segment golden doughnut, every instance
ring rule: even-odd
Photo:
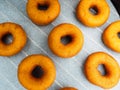
[[[46,25],[50,23],[55,20],[58,16],[60,12],[60,5],[58,0],[28,0],[26,9],[27,11],[27,13],[29,17],[32,21],[33,22],[38,25]]]
[[[100,26],[106,22],[108,18],[110,13],[110,9],[106,1],[107,0],[80,0],[79,4],[78,4],[76,13],[78,20],[82,22],[83,24],[87,26],[92,27]],[[96,11],[96,14],[93,14],[90,10],[92,9]]]
[[[78,90],[78,89],[71,87],[67,87],[60,89],[61,90]]]
[[[119,81],[120,76],[120,72],[118,71],[120,71],[118,63],[116,62],[114,58],[106,53],[102,52],[98,52],[94,53],[88,56],[88,57],[85,63],[84,67],[84,71],[87,79],[92,83],[103,88],[111,88],[116,85]],[[98,69],[99,64],[100,65],[103,65],[105,69],[106,73],[105,75],[102,75]]]
[[[1,23],[0,26],[0,56],[11,56],[16,54],[21,51],[21,49],[25,46],[27,39],[26,33],[25,32],[21,26],[17,24],[10,22],[4,22],[6,23]],[[10,35],[14,38],[13,39],[12,42],[8,44],[3,41],[3,40],[6,36]]]
[[[111,23],[105,30],[103,33],[102,38],[105,45],[114,51],[119,52],[120,52],[120,38],[119,33],[120,35],[120,21],[116,21],[116,22]]]
[[[50,58],[47,57],[40,54],[38,55],[31,55],[27,57],[19,64],[18,71],[18,78],[21,84],[28,90],[44,90],[48,88],[54,81],[56,76],[56,70],[54,65]]]
[[[50,48],[53,53],[60,57],[66,58],[71,57],[77,54],[82,48],[84,40],[83,35],[79,28],[78,29],[75,25],[71,24],[65,23],[63,24],[61,24],[55,27],[50,33],[48,37],[48,44]],[[64,45],[61,41],[61,39],[65,37],[69,37],[71,41],[69,43],[65,44]]]

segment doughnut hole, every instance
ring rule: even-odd
[[[7,33],[3,35],[1,39],[1,40],[3,43],[4,44],[8,45],[12,43],[13,41],[13,35],[11,33]]]
[[[34,67],[31,73],[31,75],[35,78],[41,78],[43,76],[44,72],[42,68],[42,67],[37,65],[37,66]]]
[[[107,72],[104,64],[102,64],[98,65],[98,68],[97,68],[100,73],[102,76],[106,76],[107,74]]]
[[[95,6],[93,6],[89,8],[90,13],[94,15],[98,15],[98,8]]]
[[[120,32],[118,32],[117,35],[120,40]]]
[[[39,2],[37,6],[38,10],[47,10],[49,8],[49,4],[45,3],[47,4],[39,4]]]
[[[64,45],[66,45],[72,42],[72,37],[70,35],[66,35],[66,36],[61,37],[61,43]]]

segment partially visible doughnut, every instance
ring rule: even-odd
[[[104,44],[112,50],[116,52],[120,52],[120,20],[118,21],[116,21],[110,24],[104,31],[102,37],[102,41],[103,39]]]
[[[0,56],[10,56],[14,55],[18,53],[22,50],[25,45],[27,41],[27,37],[25,32],[23,28],[19,25],[15,23],[11,22],[4,22],[6,23],[1,23],[0,26]],[[8,43],[4,42],[4,38],[8,35],[11,35],[13,38],[11,42],[12,43]]]
[[[58,16],[60,12],[60,5],[58,0],[28,0],[26,8],[28,16],[32,21],[34,23],[38,25],[46,25],[50,23],[55,20]]]
[[[80,21],[85,25],[91,27],[95,27],[100,26],[106,22],[110,14],[110,9],[106,1],[107,0],[80,0],[80,1],[77,7],[76,14],[79,21]],[[96,13],[93,13],[89,10],[93,9]]]
[[[78,90],[78,89],[71,87],[65,87],[63,88],[59,89],[61,90]]]

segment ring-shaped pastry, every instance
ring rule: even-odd
[[[67,58],[74,56],[81,50],[83,45],[84,39],[83,35],[79,28],[78,28],[74,25],[72,24],[64,23],[62,24],[61,24],[55,27],[50,33],[48,37],[48,44],[52,52],[56,55],[60,57]],[[66,37],[70,39],[70,42],[66,44],[62,43],[61,40],[62,38],[66,38]]]
[[[120,75],[120,71],[118,63],[116,62],[114,58],[106,53],[102,52],[98,52],[94,53],[88,56],[88,57],[85,63],[84,68],[84,72],[87,79],[92,83],[103,88],[111,88],[116,85],[119,81]],[[105,69],[105,75],[101,75],[103,74],[98,70],[98,66],[100,65],[103,65]]]
[[[76,14],[79,21],[80,21],[85,25],[91,27],[95,27],[100,26],[106,22],[108,18],[110,13],[110,9],[106,1],[107,0],[80,0],[79,5],[78,3]]]
[[[20,82],[26,89],[31,90],[45,90],[49,87],[51,86],[55,79],[56,75],[56,70],[54,65],[50,58],[47,57],[43,55],[39,54],[37,55],[31,55],[27,57],[19,64],[18,71],[18,78]]]
[[[58,0],[28,0],[26,9],[27,11],[28,16],[32,21],[33,22],[38,25],[46,25],[50,23],[55,20],[58,16],[60,12],[60,5]]]
[[[116,21],[112,23],[104,30],[102,37],[102,41],[103,39],[104,44],[112,50],[116,52],[120,52],[120,21]]]
[[[11,56],[16,54],[20,52],[24,47],[27,41],[27,37],[25,32],[23,28],[19,25],[15,23],[9,22],[4,22],[6,23],[1,23],[0,26],[0,56]],[[8,37],[9,36],[13,37],[12,38],[10,43],[6,43],[5,41],[6,37]]]

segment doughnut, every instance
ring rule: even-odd
[[[102,37],[103,43],[112,50],[116,52],[120,52],[120,20],[118,21],[116,21],[110,24],[104,31]]]
[[[78,89],[71,87],[65,87],[63,88],[59,89],[61,90],[78,90]]]
[[[107,0],[80,0],[80,1],[77,7],[76,11],[76,15],[79,21],[80,21],[85,25],[89,27],[95,27],[103,25],[107,20],[110,14],[110,9],[106,1]]]
[[[31,20],[32,22],[38,25],[46,25],[50,23],[55,20],[58,16],[60,12],[60,5],[58,0],[28,0],[26,7],[26,9],[28,16]]]
[[[91,53],[93,54],[89,55],[84,65],[84,72],[86,77],[91,83],[106,89],[111,88],[116,85],[119,81],[120,73],[119,65],[118,64],[113,57],[107,54],[108,53],[100,52],[94,52],[96,53]],[[103,65],[105,70],[105,74],[103,76],[102,74],[98,69],[99,64],[100,65]]]
[[[22,60],[20,64],[19,63],[18,72],[18,79],[23,86],[28,90],[45,90],[50,86],[51,86],[55,79],[56,75],[56,70],[54,65],[51,59],[46,56],[39,54],[33,54],[35,55],[31,55]]]
[[[10,56],[14,55],[18,53],[22,50],[26,43],[27,39],[26,33],[25,32],[21,26],[15,23],[9,22],[3,22],[5,23],[1,23],[0,26],[0,56]],[[5,38],[6,40],[8,36],[11,36],[13,38],[10,43],[5,42]]]
[[[53,29],[50,33],[48,37],[48,45],[52,52],[56,55],[63,58],[68,58],[74,56],[81,50],[83,45],[84,39],[83,35],[79,28],[78,28],[74,25],[72,24],[64,23],[62,24],[61,24],[57,26],[54,28]],[[61,42],[61,39],[65,39],[63,38],[67,38],[71,40],[69,42],[65,44]]]

